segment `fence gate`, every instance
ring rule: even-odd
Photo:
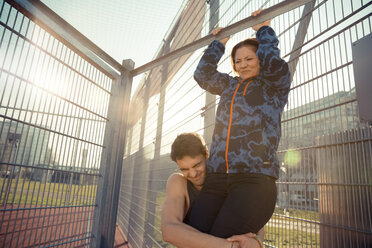
[[[116,62],[39,1],[6,1],[0,0],[0,194],[0,247],[37,247],[66,246],[72,247],[99,246],[108,246],[113,240],[115,230],[117,198],[114,194],[118,179],[113,178],[120,166],[123,148],[119,140],[125,140],[125,105],[130,93],[131,82],[126,72],[134,67],[130,60],[121,65]]]

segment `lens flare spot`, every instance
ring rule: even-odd
[[[299,151],[293,150],[288,150],[285,155],[284,161],[285,159],[285,164],[289,166],[294,167],[298,165],[301,159],[301,155]]]

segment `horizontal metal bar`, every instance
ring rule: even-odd
[[[61,225],[68,225],[81,222],[88,221],[89,218],[82,218],[80,219],[75,219],[67,221],[65,221],[61,223],[44,225],[35,227],[33,226],[29,226],[25,228],[21,228],[17,230],[5,231],[7,232],[0,233],[0,237],[9,235],[13,233],[14,234],[18,234],[18,233],[22,234],[28,231],[31,231],[48,228],[57,227]],[[59,214],[56,214],[52,215],[44,215],[41,217],[46,218],[52,218],[56,216],[60,216]],[[17,221],[22,221],[23,218],[19,218],[17,219],[13,219],[11,220],[12,222]],[[28,218],[28,220],[32,219],[36,219],[40,217],[38,216],[33,216]],[[82,212],[75,212],[71,213],[76,215],[77,214]],[[67,213],[63,213],[66,215],[70,214],[69,212],[65,212]],[[54,240],[52,241],[56,241],[58,240]],[[94,209],[90,210],[93,211],[93,210]],[[77,235],[75,236],[80,236],[78,235]],[[49,242],[48,242],[46,243],[51,243]]]
[[[110,95],[112,95],[112,93],[103,87],[93,81],[85,75],[81,73],[77,70],[57,57],[55,56],[39,45],[20,33],[14,30],[10,27],[8,26],[4,23],[0,21],[0,25],[2,26],[17,36],[21,38],[31,44],[38,49],[46,54],[51,58],[52,58],[69,69],[88,81],[89,82],[99,88],[105,92]]]
[[[22,77],[7,70],[0,70],[11,76],[18,79],[23,82],[33,86],[45,92],[46,93],[51,95],[79,108],[83,110],[101,118],[107,121],[109,121],[108,118],[105,117],[87,108],[77,104],[77,103],[59,95],[36,84]]]
[[[372,140],[372,138],[363,138],[365,139],[361,139],[344,142],[338,143],[333,143],[325,145],[318,145],[302,147],[297,148],[293,148],[282,150],[277,151],[277,153],[284,153],[290,151],[301,151],[306,150],[323,148],[337,146],[343,145],[358,144],[356,143],[371,142]]]
[[[317,4],[312,10],[308,12],[304,15],[302,16],[297,20],[293,22],[285,28],[278,33],[277,34],[278,38],[279,38],[284,34],[293,28],[300,23],[310,15],[311,15],[311,17],[315,10],[319,9],[322,5],[326,3],[329,0],[324,0],[321,2]],[[296,51],[300,48],[296,48],[298,49],[293,49]],[[283,58],[287,56],[287,55],[283,56],[281,57]],[[288,53],[291,54],[291,52]]]
[[[372,232],[368,230],[363,230],[359,228],[357,228],[346,226],[332,224],[323,222],[319,222],[319,225],[324,226],[325,226],[340,230],[356,232],[357,233],[369,235],[372,235]]]
[[[340,104],[335,104],[328,107],[322,108],[315,111],[310,112],[305,114],[299,115],[295,117],[283,120],[280,122],[283,123],[288,122],[293,120],[301,118],[307,116],[317,113],[327,110],[331,109],[347,104],[352,103],[357,101],[357,99],[351,99],[351,100],[339,103]]]
[[[49,132],[61,135],[65,137],[80,141],[89,144],[94,145],[99,147],[106,148],[105,146],[89,141],[74,137],[75,136],[67,135],[65,134],[51,129],[42,127],[35,124],[30,123],[13,118],[0,114],[0,118],[3,118],[12,121],[20,123],[26,125],[41,129]]]
[[[0,209],[0,212],[17,211],[33,210],[50,209],[68,208],[85,207],[96,207],[99,205],[93,204],[95,205],[89,204],[91,205],[77,205],[59,206],[53,206],[37,207],[31,208],[33,207],[25,208],[12,208]]]
[[[357,233],[361,233],[369,235],[372,234],[372,232],[368,230],[364,230],[359,228],[355,228],[347,226],[337,225],[332,224],[323,222],[314,221],[306,219],[290,216],[274,213],[273,215],[276,216],[287,219],[290,219],[308,223],[315,224],[323,226],[326,226],[341,230],[357,232]]]
[[[338,25],[340,25],[344,22],[372,4],[372,1],[362,6],[358,9],[351,13],[347,16],[334,24],[323,31],[319,33],[310,39],[303,43],[302,47],[308,44],[327,33],[328,32],[335,29]],[[338,34],[348,29],[352,26],[362,21],[362,20],[359,19],[359,20],[350,25],[346,28],[344,28],[340,31],[335,34]],[[287,54],[282,57],[285,58],[298,50],[302,48],[300,47],[298,47],[294,49]],[[323,1],[320,5],[326,2],[327,1]],[[325,40],[328,40],[333,37],[327,37],[329,38]],[[317,8],[320,6],[318,5],[316,8]],[[364,17],[363,20],[365,19]]]
[[[52,247],[58,245],[80,241],[84,239],[94,238],[93,237],[92,235],[87,235],[91,233],[79,233],[81,234],[72,235],[54,240],[52,240],[40,243],[35,243],[34,242],[33,247],[39,246],[37,247]],[[59,242],[67,239],[71,239],[71,240],[70,241],[66,241],[59,243]],[[46,245],[51,243],[57,243],[52,245]],[[77,238],[74,237],[84,237],[82,238]],[[73,239],[71,238],[76,238],[75,239]],[[84,247],[86,247],[85,244]]]
[[[83,241],[81,240],[86,240],[94,238],[94,236],[92,235],[88,236],[87,236],[83,238],[75,239],[68,241],[62,242],[52,245],[47,246],[43,246],[44,248],[51,247],[59,246],[65,244],[69,244],[74,242]]]
[[[107,122],[108,120],[107,118],[103,118],[102,120],[90,118],[75,116],[68,115],[64,114],[60,114],[51,112],[47,112],[43,111],[28,109],[21,108],[6,106],[0,106],[0,110],[1,108],[8,109],[22,112],[26,112],[36,114],[51,116],[57,117],[61,117],[73,119],[77,119],[86,121],[103,122]]]
[[[372,14],[372,13],[370,13],[364,16],[365,17],[360,18],[354,22],[340,30],[334,34],[330,36],[329,36],[324,40],[317,44],[318,47],[321,44],[323,44],[332,39],[340,34],[344,32],[357,24],[362,22],[366,19],[370,17]],[[312,50],[315,46],[312,47],[298,55],[298,57],[299,57],[307,53]],[[331,31],[331,29],[328,29],[321,33],[321,34],[325,34],[327,31]],[[288,63],[292,62],[296,58],[288,60]],[[310,41],[310,40],[303,44],[303,46],[309,43]],[[315,37],[311,39],[311,41],[315,40]],[[316,37],[320,37],[320,34]],[[286,54],[285,58],[287,56]]]
[[[124,70],[121,64],[115,60],[91,41],[71,25],[59,16],[39,0],[5,0],[20,11],[36,23],[44,28],[55,37],[63,41],[63,43],[83,57],[87,59],[99,69],[112,78],[118,78],[119,74],[114,69],[120,72]]]
[[[321,186],[334,186],[353,187],[372,187],[372,184],[366,184],[348,183],[329,183],[311,182],[302,182],[300,181],[296,182],[280,181],[276,181],[277,184],[286,185],[301,185],[306,186],[304,185]]]
[[[35,166],[20,164],[13,163],[1,162],[1,165],[4,165],[18,167],[35,169],[48,170],[50,170],[60,172],[70,173],[83,175],[94,176],[95,176],[99,177],[103,175],[99,173],[98,174],[96,173],[83,172],[70,170],[57,169],[52,167],[43,167]],[[82,168],[80,167],[71,167],[74,168]]]
[[[299,221],[313,224],[320,224],[320,222],[307,219],[297,217],[289,216],[281,214],[278,214],[274,212],[273,215],[281,218],[290,219]]]
[[[324,73],[312,78],[297,85],[296,85],[289,90],[293,91],[295,89],[305,85],[316,80],[326,76],[332,73],[342,69],[347,66],[352,65],[352,62],[348,62],[348,63],[342,65],[331,70],[329,70],[325,73]]]
[[[170,61],[181,57],[198,49],[210,44],[214,40],[229,36],[260,23],[266,20],[271,19],[277,16],[287,12],[291,10],[301,6],[313,0],[286,0],[276,5],[266,9],[262,10],[261,14],[255,17],[250,16],[223,29],[218,35],[214,35],[210,34],[181,48],[171,52],[146,64],[136,68],[131,71],[132,76],[135,76],[145,72],[157,66],[161,65]]]

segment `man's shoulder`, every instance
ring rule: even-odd
[[[168,179],[167,186],[170,185],[182,185],[187,183],[187,180],[183,174],[179,173],[174,173],[170,175]]]
[[[172,197],[184,195],[186,198],[187,194],[187,180],[182,174],[178,173],[173,173],[168,179],[166,188],[166,192],[168,196],[174,196]]]

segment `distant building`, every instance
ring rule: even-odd
[[[356,99],[355,87],[349,92],[341,91],[334,94],[283,112],[282,119],[282,136],[279,148],[279,150],[284,150],[290,148],[297,148],[310,146],[315,144],[316,137],[322,135],[346,130],[353,129],[359,126],[359,119],[356,101],[346,104],[341,104]]]
[[[99,169],[97,168],[86,168],[76,167],[57,165],[53,165],[52,168],[53,168],[52,175],[49,182],[67,183],[84,185],[93,184],[95,179],[99,173]],[[88,174],[95,174],[93,175],[86,175]]]
[[[348,92],[342,91],[326,97],[284,112],[282,116],[282,136],[278,151],[278,156],[281,163],[281,169],[280,178],[278,182],[278,205],[283,208],[303,208],[316,211],[318,210],[318,180],[316,158],[316,138],[319,136],[356,128],[359,124],[357,105],[356,101],[351,101],[356,98],[355,88]],[[345,102],[351,102],[346,104],[341,104]]]
[[[36,128],[32,126],[26,125],[17,122],[5,121],[0,122],[0,161],[1,171],[12,171],[12,173],[17,173],[24,170],[27,166],[31,166],[37,164],[50,164],[54,162],[53,160],[52,151],[48,148],[48,144],[50,133],[40,128]],[[25,168],[18,165],[26,166]]]

